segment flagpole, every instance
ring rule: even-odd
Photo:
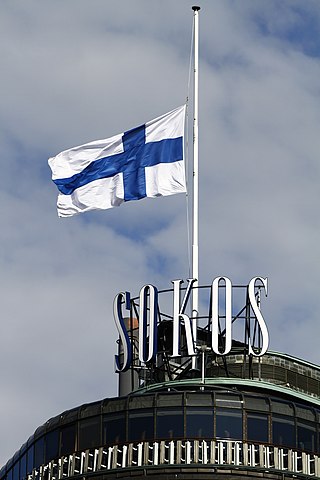
[[[199,58],[199,6],[193,6],[192,9],[194,12],[194,111],[193,134],[193,233],[192,256],[192,278],[196,279],[193,289],[192,300],[193,333],[195,346],[196,346],[197,332],[197,319],[199,311],[199,297],[198,293],[199,269],[199,248],[198,244],[199,218],[199,178],[198,171],[199,157],[198,153],[199,149],[198,142],[198,98],[199,94],[198,90]],[[193,368],[196,368],[196,358],[193,358]]]

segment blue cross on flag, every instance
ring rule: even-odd
[[[186,191],[184,161],[183,163],[185,105],[142,125],[107,139],[95,141],[64,151],[49,159],[49,165],[52,171],[52,178],[59,190],[57,206],[59,217],[66,217],[96,209],[106,209],[118,206],[122,203],[147,197],[165,196]]]

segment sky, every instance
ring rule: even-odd
[[[0,182],[0,305],[1,327],[0,465],[4,464],[42,423],[65,410],[84,403],[117,395],[117,376],[114,372],[117,334],[112,315],[112,300],[119,291],[130,291],[134,297],[147,282],[161,289],[170,288],[172,279],[186,279],[189,275],[187,204],[185,195],[131,202],[111,210],[92,212],[61,220],[56,213],[56,189],[46,160],[64,149],[123,132],[182,105],[189,97],[189,134],[192,126],[192,83],[189,72],[193,14],[190,0],[54,0],[2,0],[0,6],[0,59],[1,63],[0,128],[1,171]],[[200,0],[200,29],[199,146],[200,158],[200,284],[209,284],[219,275],[230,277],[233,283],[246,285],[254,276],[268,277],[269,293],[261,305],[270,335],[270,348],[319,364],[320,304],[319,300],[320,250],[319,184],[320,180],[320,4],[318,0]],[[187,147],[189,185],[191,177],[192,137]]]

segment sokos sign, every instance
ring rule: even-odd
[[[220,276],[214,279],[210,290],[209,315],[211,319],[211,350],[218,355],[226,355],[230,352],[232,345],[232,284],[229,278]],[[145,285],[140,289],[139,330],[139,360],[143,365],[156,359],[157,350],[158,304],[158,289],[152,285]],[[180,357],[180,340],[181,326],[184,325],[188,355],[193,356],[197,354],[196,338],[197,332],[197,318],[191,318],[185,312],[192,289],[196,279],[188,279],[183,299],[181,301],[181,288],[182,280],[173,280],[173,320],[172,357]],[[130,292],[121,292],[114,299],[114,318],[119,334],[122,353],[121,360],[119,355],[115,355],[116,371],[122,372],[130,368],[132,361],[132,350],[130,338],[124,321],[129,315],[123,315],[123,309],[130,312],[131,308]],[[259,288],[263,288],[267,296],[267,278],[255,277],[248,283],[248,300],[260,330],[261,345],[258,353],[254,349],[249,335],[248,342],[248,355],[259,356],[264,355],[268,348],[269,336],[266,324],[259,307],[256,293],[257,283],[260,283]],[[225,292],[224,297],[225,333],[224,351],[219,350],[219,286],[224,283]]]

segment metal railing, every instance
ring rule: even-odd
[[[239,468],[253,468],[261,470],[270,470],[311,476],[320,478],[320,456],[287,448],[267,445],[225,440],[172,440],[168,441],[130,443],[125,445],[95,448],[71,454],[52,461],[35,469],[27,476],[27,480],[60,480],[74,476],[119,469],[143,467],[198,465],[219,466],[229,466]]]

